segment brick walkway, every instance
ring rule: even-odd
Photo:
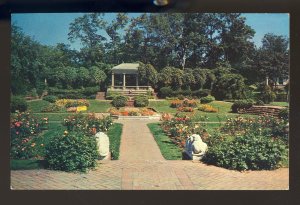
[[[96,169],[85,174],[73,173],[68,173],[59,171],[41,170],[11,171],[11,184],[13,189],[24,190],[24,189],[35,190],[52,190],[56,189],[71,190],[77,189],[84,190],[183,190],[288,190],[289,170],[285,168],[272,171],[260,171],[238,172],[212,166],[208,166],[200,162],[164,160],[155,141],[146,125],[154,121],[144,120],[124,120],[119,122],[124,123],[124,128],[122,136],[120,152],[120,160],[112,161],[101,161]]]

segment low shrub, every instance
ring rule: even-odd
[[[264,102],[261,100],[257,100],[255,104],[255,105],[262,106],[264,105]]]
[[[275,92],[272,91],[270,87],[271,86],[265,85],[262,89],[260,95],[259,94],[259,99],[263,101],[264,103],[269,104],[269,103],[274,101],[276,97],[276,96]]]
[[[47,101],[51,103],[55,103],[55,102],[58,98],[56,96],[50,95],[46,95],[48,96],[43,97],[43,100]]]
[[[208,89],[200,89],[202,90],[197,90],[192,92],[192,95],[197,97],[198,98],[206,97],[207,96],[211,94],[211,91]]]
[[[117,96],[113,98],[112,105],[115,107],[125,107],[126,104],[128,99],[126,98],[128,97],[122,96]]]
[[[48,129],[48,118],[38,118],[34,117],[31,113],[27,112],[26,113],[22,112],[17,112],[12,114],[11,118],[10,127],[10,141],[11,145],[10,154],[11,158],[16,159],[25,159],[38,158],[39,149],[44,145],[36,143],[40,137],[39,133],[40,134],[43,130]]]
[[[87,97],[92,95],[96,95],[96,93],[100,90],[99,87],[100,86],[95,86],[97,87],[85,87],[82,92],[83,96],[84,94],[86,98]]]
[[[148,96],[142,95],[135,97],[134,102],[134,106],[137,107],[145,107],[149,105],[149,103]]]
[[[205,105],[202,105],[197,109],[204,112],[218,112],[218,110],[217,109],[210,105],[204,104]]]
[[[177,110],[181,112],[193,112],[194,111],[193,107],[187,107],[181,106],[183,107],[178,107]]]
[[[185,99],[184,99],[182,103],[183,106],[188,107],[197,107],[197,101],[192,99],[193,100]]]
[[[182,106],[182,100],[181,100],[175,99],[177,100],[172,100],[170,103],[170,107],[174,108],[178,108],[178,107]]]
[[[216,141],[216,144],[210,146],[207,152],[202,160],[207,163],[222,167],[229,169],[240,170],[269,170],[277,168],[280,164],[286,157],[287,149],[286,145],[279,139],[273,139],[258,135],[248,134],[243,136],[237,136],[232,138],[228,138],[222,141]]]
[[[288,121],[289,117],[289,109],[284,109],[280,110],[280,112],[278,113],[278,117],[279,117],[285,121]]]
[[[214,101],[215,99],[213,96],[209,95],[205,97],[201,97],[200,100],[200,101],[202,104],[206,104]]]
[[[62,124],[66,127],[68,131],[73,131],[82,132],[86,135],[92,136],[96,133],[101,131],[102,132],[106,132],[112,126],[113,122],[111,117],[104,117],[102,118],[96,117],[94,113],[89,113],[88,115],[84,115],[80,113],[77,113],[79,114],[69,116],[63,120]]]
[[[78,132],[73,132],[69,133],[65,131],[64,135],[60,135],[58,136],[52,137],[46,147],[46,152],[45,159],[48,163],[50,169],[66,171],[80,171],[85,172],[87,169],[96,167],[99,155],[97,147],[97,143],[95,138],[86,136],[82,133]]]
[[[70,107],[85,106],[89,107],[90,105],[89,101],[88,101],[84,99],[77,100],[69,99],[60,99],[55,102],[55,103],[57,106],[69,108]]]
[[[11,112],[16,112],[17,110],[21,112],[23,112],[27,110],[28,106],[28,105],[25,99],[19,96],[12,96],[11,99],[10,108]]]
[[[252,100],[237,100],[239,101],[234,101],[234,102],[231,107],[232,112],[237,113],[239,113],[237,112],[241,109],[247,109],[253,106],[253,104],[254,104]]]
[[[57,112],[62,110],[62,107],[59,106],[53,103],[50,103],[49,105],[41,109],[41,112]]]
[[[171,87],[162,87],[161,89],[160,87],[159,93],[158,93],[161,98],[172,97],[173,95],[173,91]]]

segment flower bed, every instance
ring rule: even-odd
[[[27,112],[15,112],[17,113],[12,115],[10,124],[11,140],[11,158],[16,159],[26,159],[39,158],[38,153],[39,148],[44,146],[44,144],[38,144],[37,142],[41,132],[46,129],[48,129],[48,118],[41,118],[41,119],[34,117],[31,113]]]
[[[164,131],[171,139],[171,140],[181,148],[184,148],[185,142],[188,136],[192,134],[197,134],[202,135],[204,134],[204,130],[200,125],[196,124],[193,123],[191,119],[187,116],[180,117],[178,116],[172,117],[168,115],[164,114],[162,118],[163,121],[161,125]]]
[[[218,112],[218,110],[212,106],[207,104],[204,104],[202,105],[197,109],[204,112]]]
[[[114,116],[151,116],[155,115],[155,112],[149,108],[121,108],[119,109],[115,108],[111,108],[110,110],[109,108],[109,113]]]

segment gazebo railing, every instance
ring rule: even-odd
[[[110,86],[109,89],[116,90],[153,90],[151,86]]]

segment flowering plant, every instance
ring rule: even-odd
[[[37,156],[37,142],[36,142],[39,137],[39,135],[43,130],[48,129],[48,118],[43,118],[39,119],[33,116],[28,112],[16,112],[11,118],[10,126],[11,140],[11,157],[14,159],[29,159]],[[42,144],[38,146],[44,146]]]
[[[89,113],[88,115],[78,114],[70,116],[64,119],[63,123],[62,124],[67,127],[68,132],[69,131],[81,131],[88,135],[93,135],[98,132],[100,131],[104,132],[108,131],[108,130],[113,123],[112,119],[111,117],[107,117],[99,118],[101,117],[96,117],[94,113]]]
[[[198,109],[201,111],[206,112],[218,112],[218,110],[212,106],[207,104],[205,104],[201,105]]]

